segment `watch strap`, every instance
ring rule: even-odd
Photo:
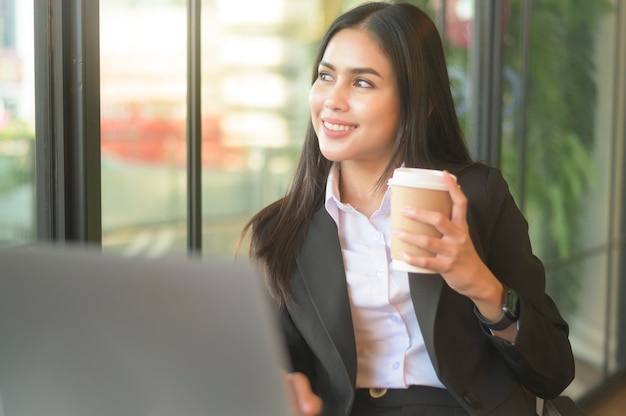
[[[504,286],[501,305],[502,311],[502,315],[498,321],[490,321],[481,314],[474,305],[474,313],[482,325],[492,330],[503,330],[519,319],[519,298],[516,292],[512,289]]]

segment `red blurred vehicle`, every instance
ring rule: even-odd
[[[184,166],[187,160],[186,120],[175,117],[167,116],[168,112],[160,112],[160,114],[147,114],[146,104],[125,104],[123,110],[116,115],[103,116],[101,122],[101,148],[103,153],[125,161]],[[223,137],[220,127],[220,115],[208,115],[202,119],[202,165],[205,167],[222,168],[242,165],[244,161],[244,150],[239,147],[228,146],[223,141]]]

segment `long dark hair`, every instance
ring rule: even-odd
[[[424,12],[412,5],[376,2],[361,5],[340,16],[332,23],[321,42],[315,58],[312,82],[318,78],[317,69],[329,42],[338,31],[348,28],[357,28],[369,30],[378,41],[382,51],[387,55],[396,78],[400,105],[399,126],[392,157],[379,180],[380,186],[402,162],[409,167],[433,167],[448,164],[465,164],[470,162],[470,156],[459,126],[452,97],[442,41],[434,23]],[[290,184],[284,197],[258,212],[244,227],[240,242],[251,229],[250,256],[258,261],[264,270],[269,291],[278,304],[283,304],[290,299],[289,282],[295,259],[314,213],[322,206],[327,178],[332,163],[321,154],[316,134],[309,120],[303,146]]]

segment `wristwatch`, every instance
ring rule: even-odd
[[[478,310],[474,305],[474,313],[482,324],[486,327],[492,330],[502,330],[506,328],[514,322],[516,322],[519,318],[519,295],[512,289],[505,286],[504,287],[502,298],[502,303],[501,307],[503,312],[501,317],[498,321],[492,322],[485,318]]]

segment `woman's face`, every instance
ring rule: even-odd
[[[318,68],[318,76],[311,89],[309,99],[313,126],[317,134],[321,153],[329,160],[339,162],[351,161],[386,165],[391,156],[399,119],[399,102],[395,77],[387,58],[370,32],[362,29],[344,29],[335,34],[327,46]]]

